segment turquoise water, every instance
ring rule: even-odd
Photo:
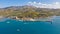
[[[34,21],[21,21],[10,19],[6,19],[0,20],[0,34],[60,34],[60,17],[55,17],[52,22],[52,24],[49,22],[43,22],[39,21],[41,22],[37,21],[33,22]]]

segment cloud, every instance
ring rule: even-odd
[[[46,3],[36,2],[28,2],[28,5],[31,5],[42,8],[52,8],[56,9],[60,8],[60,2],[54,2],[50,4]]]

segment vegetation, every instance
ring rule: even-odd
[[[7,16],[5,17],[10,16],[16,16],[20,18],[26,17],[27,19],[27,17],[32,18],[36,18],[43,17],[54,16],[52,15],[60,16],[60,9],[52,9],[42,8],[38,8],[31,6],[18,6],[20,7],[16,6],[15,7],[13,6],[11,7],[9,7],[0,9],[0,16]]]

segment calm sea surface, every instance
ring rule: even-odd
[[[60,34],[60,16],[57,16],[53,18],[52,23],[51,25],[51,22],[41,22],[37,21],[33,22],[34,21],[27,21],[29,22],[25,21],[21,21],[10,19],[4,19],[0,20],[0,34]]]

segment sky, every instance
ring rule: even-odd
[[[56,8],[54,9],[59,8],[60,8],[60,0],[0,0],[0,8],[2,8],[12,6],[19,6],[28,5],[32,5],[37,7],[46,8]]]

